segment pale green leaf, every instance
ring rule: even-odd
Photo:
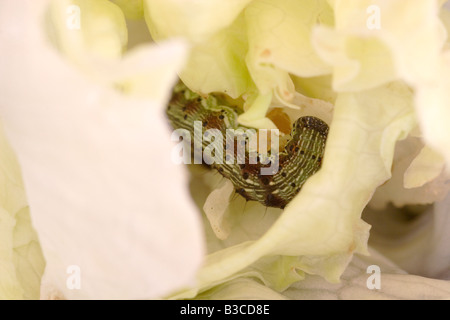
[[[110,0],[119,6],[124,13],[125,17],[128,19],[134,19],[132,20],[142,19],[144,16],[144,1],[142,0]]]
[[[200,220],[186,188],[187,176],[183,167],[175,165],[170,158],[172,146],[169,127],[163,113],[173,86],[186,56],[186,47],[183,42],[173,41],[144,48],[146,54],[138,55],[114,65],[107,78],[114,74],[132,76],[136,70],[144,70],[159,83],[148,87],[146,98],[137,99],[124,94],[114,87],[95,82],[70,64],[48,42],[41,24],[47,7],[43,2],[25,1],[20,3],[1,2],[1,30],[9,29],[9,24],[14,25],[15,33],[1,33],[0,63],[2,71],[9,77],[0,77],[0,111],[6,132],[20,162],[33,224],[36,229],[46,262],[46,267],[42,282],[41,298],[96,299],[153,298],[191,283],[204,255],[204,243]],[[20,245],[25,243],[24,236],[30,232],[20,227],[14,240]],[[68,286],[72,276],[79,276],[81,287],[77,289]],[[26,222],[26,214],[20,205],[17,221]],[[25,264],[20,261],[20,279],[26,279]],[[0,227],[6,228],[15,224],[11,216]],[[13,279],[14,269],[5,271],[7,281]],[[8,198],[14,199],[16,192],[8,187]],[[18,247],[18,255],[26,257],[26,251]],[[70,272],[72,266],[79,267],[80,274]],[[0,232],[1,237],[11,237],[10,227],[7,233]]]
[[[26,197],[19,166],[14,153],[6,139],[2,125],[0,127],[0,231],[0,299],[39,299],[41,277],[44,271],[45,262],[43,256],[36,233],[32,226]]]
[[[118,6],[107,0],[52,0],[47,15],[47,23],[50,27],[52,32],[54,42],[62,53],[74,62],[81,66],[89,62],[90,59],[115,59],[120,58],[127,43],[128,35],[124,14]]]

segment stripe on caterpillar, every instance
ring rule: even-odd
[[[278,171],[271,175],[261,175],[261,169],[271,165],[259,163],[253,164],[248,163],[249,155],[245,154],[246,164],[240,164],[236,163],[230,164],[224,161],[210,165],[222,175],[233,183],[236,192],[248,200],[257,201],[266,206],[271,207],[284,208],[294,197],[300,191],[306,180],[319,170],[323,161],[325,146],[328,133],[328,125],[323,121],[313,116],[306,116],[298,119],[294,122],[290,139],[279,153],[278,160]],[[174,89],[171,99],[167,108],[166,113],[173,128],[177,129],[182,128],[187,130],[194,136],[194,121],[202,121],[204,133],[207,129],[216,128],[226,137],[226,129],[249,129],[239,125],[237,119],[241,111],[231,105],[219,95],[213,94],[203,97],[187,88],[184,84],[179,83]],[[222,142],[226,144],[226,138]]]

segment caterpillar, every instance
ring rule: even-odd
[[[313,116],[304,116],[296,120],[293,124],[290,138],[279,153],[276,173],[269,175],[261,175],[261,169],[272,165],[258,162],[252,165],[249,161],[250,156],[246,150],[245,163],[236,163],[230,164],[225,161],[211,164],[212,168],[217,169],[219,173],[232,182],[236,192],[246,199],[252,201],[256,201],[268,207],[284,208],[294,197],[300,191],[306,180],[319,170],[323,161],[324,151],[329,128],[325,122]],[[238,108],[233,107],[222,94],[210,94],[205,97],[193,92],[180,82],[175,87],[165,113],[174,129],[184,129],[194,136],[194,121],[201,121],[203,133],[210,129],[218,129],[225,138],[227,129],[234,129],[243,128],[238,123],[237,117],[243,112]],[[207,146],[202,142],[203,150]],[[223,145],[227,144],[224,138]]]

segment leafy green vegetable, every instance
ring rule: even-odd
[[[370,257],[360,256],[355,256],[342,276],[342,283],[330,283],[318,276],[308,276],[304,280],[296,282],[287,289],[281,293],[268,287],[256,277],[248,276],[234,279],[212,288],[198,295],[195,299],[249,299],[268,300],[279,299],[318,300],[332,300],[343,299],[350,300],[373,299],[378,300],[401,299],[446,299],[450,294],[450,283],[423,277],[408,275],[401,269],[375,250],[370,250]],[[382,271],[379,290],[368,290],[367,285],[368,276],[367,268],[373,265],[378,265]]]
[[[238,278],[255,278],[269,288],[283,290],[306,273],[319,275],[331,282],[338,282],[354,253],[366,253],[370,226],[361,220],[361,214],[377,188],[391,178],[396,143],[412,133],[417,134],[417,115],[422,116],[421,92],[441,90],[439,105],[444,106],[443,88],[429,79],[440,79],[445,85],[450,82],[437,72],[438,68],[446,68],[440,52],[444,40],[443,26],[437,15],[439,3],[435,1],[361,1],[288,1],[256,0],[216,11],[204,1],[184,5],[178,1],[169,1],[167,5],[155,0],[147,2],[147,23],[154,38],[158,40],[174,36],[185,36],[193,45],[193,52],[181,78],[193,89],[205,93],[220,91],[245,98],[244,113],[240,118],[241,123],[261,128],[271,128],[274,124],[265,117],[268,110],[274,106],[293,107],[293,102],[302,101],[303,110],[296,111],[297,116],[316,107],[314,113],[327,115],[330,111],[327,101],[335,105],[322,169],[307,182],[300,193],[282,212],[271,209],[261,218],[264,208],[251,204],[237,204],[238,198],[225,206],[230,194],[218,196],[219,189],[209,197],[197,187],[193,193],[200,208],[207,200],[207,216],[216,233],[207,227],[209,254],[205,264],[198,273],[198,284],[176,294],[171,297],[184,298],[213,294],[212,288],[237,288]],[[425,153],[414,162],[406,176],[408,187],[437,178],[439,171],[439,154]],[[236,30],[241,31],[239,49],[233,49],[233,60],[222,57],[236,44]],[[296,277],[276,278],[273,269],[282,274],[295,270]],[[281,263],[266,269],[257,267],[272,259]],[[440,151],[450,143],[441,137],[435,150]],[[435,110],[420,119],[420,124],[438,114],[436,105]],[[300,98],[295,89],[316,99]],[[428,165],[434,166],[431,173],[418,169]],[[178,19],[169,21],[169,7]],[[409,31],[420,25],[420,31],[411,36]],[[448,130],[443,126],[435,132],[441,135]],[[199,17],[192,13],[199,8]],[[211,240],[218,234],[221,240]],[[255,275],[248,270],[259,270]],[[267,222],[257,223],[258,218]],[[219,210],[213,210],[214,202]],[[204,17],[207,11],[208,24]]]
[[[448,276],[447,233],[449,198],[435,203],[435,226],[422,217],[413,232],[396,238],[384,246],[375,232],[372,245],[401,266],[402,270],[368,247],[370,225],[361,219],[362,212],[376,228],[375,210],[393,202],[396,206],[438,201],[448,193],[446,166],[450,165],[449,98],[450,87],[449,12],[442,8],[445,0],[296,0],[132,0],[50,0],[46,9],[47,35],[62,54],[90,77],[88,81],[53,54],[44,35],[41,11],[15,9],[5,2],[0,9],[28,26],[17,31],[23,38],[37,39],[35,43],[18,45],[17,38],[2,34],[9,42],[0,53],[13,58],[5,68],[7,74],[21,74],[1,82],[1,116],[22,165],[29,199],[25,197],[17,162],[3,135],[0,136],[0,276],[0,298],[38,298],[44,261],[29,215],[28,201],[48,264],[41,291],[46,299],[54,293],[70,298],[162,297],[172,290],[171,298],[257,298],[262,299],[343,298],[441,298],[450,295],[449,282],[407,275],[405,271],[425,273],[439,278]],[[205,94],[217,91],[246,100],[240,123],[259,128],[274,128],[274,123],[265,116],[272,107],[280,107],[293,118],[307,114],[318,115],[331,125],[322,169],[310,179],[284,211],[232,198],[232,186],[209,173],[192,172],[192,198],[207,214],[203,217],[208,253],[202,267],[203,240],[198,217],[185,187],[183,169],[169,166],[169,158],[155,156],[150,144],[158,150],[158,155],[169,154],[170,144],[162,111],[177,73],[190,88]],[[128,40],[127,21],[143,18],[157,46],[143,46],[124,55]],[[81,292],[67,290],[65,268],[72,263],[81,264],[86,285]],[[382,266],[382,291],[370,291],[366,285],[368,265]],[[67,16],[78,12],[80,25],[69,26]],[[103,236],[87,241],[84,232],[93,233],[101,228]],[[29,59],[30,51],[39,52],[39,64]],[[50,180],[53,188],[44,188],[42,175]],[[423,265],[415,264],[413,254],[420,254]],[[47,74],[45,86],[37,86],[43,74]],[[399,224],[386,222],[383,227],[395,229]],[[130,270],[129,274],[117,279],[120,270]],[[27,87],[27,95],[16,95]],[[393,217],[388,207],[384,216]],[[190,54],[182,67],[189,46]],[[157,175],[147,168],[158,168]]]
[[[391,83],[383,87],[359,93],[339,93],[336,103],[333,122],[330,133],[323,165],[321,170],[307,181],[301,192],[286,208],[283,213],[266,232],[262,229],[259,239],[245,241],[245,236],[241,236],[241,243],[214,252],[208,256],[205,265],[198,273],[198,287],[174,296],[178,298],[192,298],[198,293],[224,282],[243,270],[267,257],[282,255],[297,256],[295,269],[322,276],[332,282],[337,282],[355,252],[367,253],[366,245],[368,237],[369,226],[359,218],[376,187],[389,178],[395,144],[397,140],[405,138],[415,123],[412,102],[412,92],[402,83]],[[282,286],[277,279],[269,279],[270,286],[277,287]],[[282,274],[284,265],[280,263],[278,271]],[[258,226],[253,221],[253,228]]]
[[[135,20],[144,18],[144,10],[143,6],[144,6],[143,0],[112,0],[112,2],[113,2],[119,6],[123,12],[126,18]]]
[[[25,1],[20,3],[4,2],[0,4],[0,29],[15,31],[0,34],[2,45],[1,53],[2,70],[8,77],[0,77],[0,113],[8,139],[17,154],[27,193],[26,200],[18,175],[18,167],[11,159],[11,153],[1,140],[0,160],[2,180],[0,189],[0,297],[32,297],[46,299],[156,298],[191,282],[204,256],[204,242],[200,218],[185,186],[187,179],[185,168],[170,161],[172,143],[166,119],[162,116],[172,87],[188,53],[186,41],[173,40],[157,45],[150,43],[141,46],[120,60],[98,57],[83,65],[92,69],[79,69],[50,44],[42,22],[51,9],[45,1]],[[103,40],[117,37],[111,7],[121,10],[108,1],[98,22],[91,21],[94,35],[102,25],[106,28]],[[46,263],[44,275],[41,280],[43,263],[36,236],[30,229],[27,208],[28,204]],[[89,50],[77,46],[80,61],[91,55]],[[88,6],[80,12],[92,18],[97,9]],[[125,81],[130,85],[125,93],[117,84]],[[102,81],[89,76],[99,73],[103,69]],[[62,20],[70,15],[61,9]],[[137,91],[146,94],[138,98],[133,94]],[[103,1],[92,1],[100,7]],[[88,35],[90,30],[83,30],[83,34]],[[70,43],[75,47],[81,43]]]
[[[76,63],[86,71],[89,72],[89,67],[85,65],[91,62],[92,59],[100,59],[113,60],[121,57],[128,39],[126,23],[124,15],[121,9],[113,3],[107,0],[51,0],[51,4],[48,9],[49,11],[47,23],[51,28],[50,35],[53,35],[53,41],[61,52],[64,55]]]
[[[1,183],[0,192],[0,299],[39,299],[41,277],[43,273],[45,264],[44,260],[37,236],[31,224],[29,211],[19,166],[14,153],[7,141],[1,125],[0,130],[0,179]]]
[[[261,93],[265,94],[273,89],[277,90],[283,98],[289,101],[293,88],[289,77],[289,73],[299,76],[311,77],[330,73],[330,68],[316,53],[311,43],[312,30],[316,23],[327,25],[333,25],[333,13],[325,0],[315,1],[302,0],[298,1],[280,0],[273,0],[269,1],[254,1],[244,10],[247,23],[247,33],[249,40],[249,51],[246,59],[252,77]]]

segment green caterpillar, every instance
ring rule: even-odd
[[[228,164],[225,160],[220,163],[210,164],[221,174],[232,182],[237,193],[249,200],[257,201],[266,206],[271,207],[284,208],[300,190],[307,179],[319,170],[321,166],[328,132],[328,125],[320,119],[310,116],[298,118],[293,125],[290,139],[279,153],[276,170],[270,175],[261,175],[261,169],[270,167],[272,163],[264,164],[259,161],[255,164],[249,163],[250,156],[246,150],[245,163],[241,164],[237,163]],[[180,83],[174,88],[172,97],[167,108],[166,113],[174,129],[184,129],[194,136],[194,121],[202,121],[202,133],[209,129],[218,129],[226,138],[226,130],[242,128],[238,123],[237,118],[241,112],[239,108],[232,107],[225,97],[219,94],[211,94],[206,97],[201,96],[187,88],[184,84]],[[203,152],[207,144],[202,142]],[[222,139],[225,149],[226,139]]]

